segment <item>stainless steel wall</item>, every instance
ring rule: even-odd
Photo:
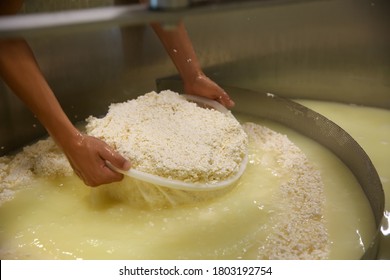
[[[329,100],[390,108],[390,59],[389,12],[387,0],[330,0],[294,1],[264,0],[257,8],[249,10],[237,10],[223,13],[192,16],[184,19],[191,38],[205,72],[218,83],[247,88],[262,92],[271,92],[285,97]],[[105,114],[108,104],[125,100],[155,89],[155,79],[178,74],[152,30],[147,26],[136,26],[103,28],[92,31],[55,33],[27,38],[44,73],[67,114],[75,122],[84,120],[88,116]],[[4,154],[26,144],[44,134],[44,130],[24,105],[0,82],[0,155]],[[23,12],[28,13],[109,5],[115,5],[114,1],[55,1],[31,0],[26,2]]]

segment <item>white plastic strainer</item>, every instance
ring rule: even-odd
[[[165,178],[160,176],[155,175],[140,171],[133,168],[127,171],[122,170],[115,167],[110,162],[106,162],[108,167],[117,172],[138,180],[157,186],[165,187],[173,189],[192,191],[212,191],[229,187],[236,183],[245,171],[248,161],[247,154],[245,154],[238,171],[233,175],[224,180],[216,182],[205,183],[195,182],[187,182],[179,180]],[[230,111],[226,109],[223,105],[213,100],[197,96],[189,95],[180,95],[187,100],[193,102],[197,103],[201,107],[212,108],[225,114],[230,117],[234,118]]]

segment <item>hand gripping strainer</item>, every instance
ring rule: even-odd
[[[233,184],[237,182],[244,172],[246,168],[248,160],[246,153],[243,159],[237,172],[231,176],[224,180],[216,182],[205,183],[203,182],[185,182],[180,180],[170,179],[140,171],[132,168],[127,171],[122,170],[115,167],[110,162],[106,162],[107,166],[113,170],[117,172],[138,180],[160,187],[164,187],[172,189],[190,191],[211,191],[223,189],[233,185]],[[183,94],[182,97],[189,101],[197,104],[201,107],[208,108],[212,108],[218,111],[223,113],[232,118],[234,118],[230,111],[226,109],[223,105],[213,100],[197,96]]]

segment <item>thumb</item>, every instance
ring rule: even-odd
[[[119,169],[124,170],[126,171],[130,169],[131,165],[130,161],[125,158],[121,155],[109,147],[105,147],[101,152],[100,155],[101,156],[103,160],[109,161],[111,164]]]
[[[234,102],[229,96],[226,92],[223,91],[222,93],[217,100],[219,102],[224,106],[229,109],[233,107],[234,107],[235,103]]]

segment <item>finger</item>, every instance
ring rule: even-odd
[[[122,170],[129,170],[131,166],[131,165],[130,161],[129,161],[121,155],[108,146],[106,146],[101,150],[100,154],[101,158],[105,161],[107,160],[108,161],[116,167]]]
[[[232,108],[235,104],[234,102],[229,96],[226,92],[222,92],[220,96],[218,97],[217,101],[227,108]]]
[[[106,165],[104,165],[101,170],[103,178],[102,176],[101,180],[100,178],[99,185],[104,184],[121,181],[124,177],[124,175],[113,170]]]
[[[118,182],[122,180],[124,176],[123,175],[112,170],[108,167],[104,165],[102,166],[96,170],[95,174],[94,174],[83,179],[85,184],[91,187],[96,187],[105,184],[113,183],[114,182]]]
[[[115,152],[112,148],[102,141],[92,138],[90,138],[96,141],[94,146],[98,148],[96,151],[98,156],[93,158],[95,159],[91,163],[92,169],[85,169],[83,176],[84,183],[89,186],[94,187],[101,185],[120,181],[123,179],[123,175],[110,169],[106,164],[107,160],[114,162],[116,158],[121,157],[118,153]]]

